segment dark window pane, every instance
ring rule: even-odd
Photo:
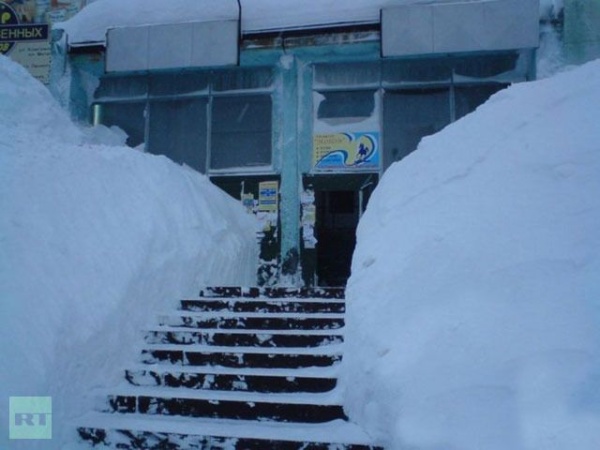
[[[208,82],[209,76],[207,72],[188,72],[184,73],[172,73],[149,75],[150,96],[176,95],[196,93],[203,93],[208,91]]]
[[[379,62],[355,62],[357,63],[329,64],[315,64],[314,71],[315,85],[326,87],[347,87],[371,85],[378,85],[380,77],[380,66]]]
[[[128,138],[126,142],[128,146],[135,147],[144,142],[145,136],[145,120],[144,116],[145,102],[132,102],[130,103],[107,103],[99,105],[99,123],[109,127],[115,125],[127,132]]]
[[[215,71],[213,77],[213,89],[218,92],[234,90],[261,89],[270,88],[274,81],[273,70],[267,67],[255,67],[257,68],[234,69],[230,69]]]
[[[384,61],[383,70],[383,80],[385,84],[396,84],[420,82],[449,82],[451,78],[451,61],[448,58],[444,59],[430,59],[408,60]]]
[[[150,153],[165,155],[176,162],[187,165],[203,173],[206,172],[207,124],[207,100],[200,98],[196,99],[186,99],[151,102],[149,108],[149,135],[147,149]]]
[[[446,126],[450,121],[450,102],[448,89],[414,89],[416,90],[391,91],[385,92],[384,103],[384,163],[386,169],[392,162],[400,160],[415,150],[423,137],[436,133]]]
[[[518,59],[518,53],[514,52],[515,53],[496,55],[479,55],[475,57],[470,57],[458,58],[454,60],[454,69],[456,75],[478,78],[486,78],[495,76],[507,72],[513,71],[516,67]]]
[[[254,133],[247,133],[225,134],[224,133],[214,134],[212,142],[211,165],[211,169],[221,169],[241,167],[262,166],[270,165],[271,161],[271,134],[258,132]]]
[[[491,95],[506,87],[508,85],[498,84],[493,84],[489,85],[455,87],[456,120],[474,111],[479,106],[487,101]]]
[[[95,99],[120,98],[126,98],[145,97],[148,91],[147,80],[146,76],[105,76],[100,79],[100,84],[95,93]]]
[[[321,94],[325,97],[319,105],[317,115],[319,119],[353,117],[370,117],[373,113],[375,104],[374,99],[374,91],[343,91],[341,92],[326,92]]]
[[[272,101],[270,95],[250,95],[252,96],[219,97],[213,98],[211,145],[211,169],[219,169],[253,166],[266,166],[271,164]]]

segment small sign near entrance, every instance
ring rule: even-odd
[[[261,212],[272,212],[276,213],[278,209],[278,203],[277,199],[278,195],[278,181],[266,181],[259,183],[259,191],[258,210]]]
[[[313,169],[327,171],[349,171],[378,170],[380,165],[379,132],[353,132],[351,133],[318,134],[313,137]]]

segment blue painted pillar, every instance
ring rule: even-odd
[[[281,183],[280,192],[281,244],[281,264],[280,285],[297,285],[301,278],[298,273],[299,267],[299,215],[300,205],[299,200],[298,135],[298,86],[297,63],[294,55],[282,55],[278,63],[278,68],[281,74],[277,95],[275,97],[275,119],[278,123],[279,134],[276,138],[280,156]]]

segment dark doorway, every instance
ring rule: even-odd
[[[303,181],[305,190],[314,192],[315,219],[314,228],[314,235],[316,239],[316,245],[312,248],[303,247],[302,257],[304,282],[308,285],[344,287],[350,275],[352,258],[356,242],[356,229],[360,218],[365,209],[378,178],[377,174],[305,176]]]
[[[354,191],[317,191],[315,196],[316,208],[316,218],[315,233],[317,241],[317,256],[316,274],[319,285],[324,286],[344,286],[350,275],[351,260],[356,241],[355,234],[359,219],[358,202],[358,193]]]

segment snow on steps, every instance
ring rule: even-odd
[[[199,328],[234,329],[247,329],[260,330],[269,329],[273,330],[284,329],[338,329],[343,327],[343,313],[318,314],[288,313],[231,313],[178,311],[178,312],[159,314],[159,325],[165,326]]]
[[[200,298],[182,300],[177,311],[160,314],[156,325],[147,330],[141,350],[140,362],[124,370],[126,383],[103,394],[96,413],[90,414],[78,423],[79,434],[86,442],[112,448],[137,449],[289,449],[374,449],[368,437],[359,429],[346,421],[336,384],[343,348],[344,302],[342,289],[226,288],[209,288],[201,292]]]
[[[167,387],[193,389],[238,391],[247,392],[277,393],[284,392],[325,392],[332,389],[336,386],[336,377],[327,378],[322,376],[312,377],[294,375],[282,376],[269,374],[263,375],[242,375],[234,373],[222,373],[218,374],[202,372],[191,373],[172,370],[165,371],[149,370],[145,368],[136,370],[127,369],[125,377],[133,386],[154,387]]]
[[[372,448],[369,437],[358,426],[343,420],[337,420],[321,424],[262,422],[238,420],[192,419],[180,417],[149,417],[139,414],[132,414],[124,417],[95,413],[91,413],[80,420],[81,427],[90,435],[89,442],[104,445],[109,442],[116,448],[163,449],[232,449],[245,450],[290,449],[316,450],[335,449],[364,450]],[[137,447],[132,446],[131,441],[136,443]],[[124,446],[116,447],[119,443]]]
[[[190,299],[182,301],[182,309],[188,311],[208,311],[253,312],[263,312],[282,313],[301,312],[306,314],[315,313],[333,312],[341,313],[345,312],[345,301],[337,299],[321,299],[311,298],[290,300],[289,298],[279,299],[254,299],[240,298],[233,301],[226,299]]]

